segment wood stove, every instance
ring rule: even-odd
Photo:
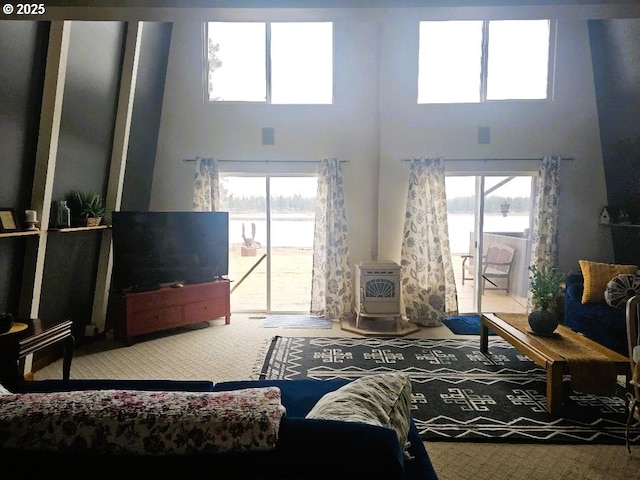
[[[388,261],[363,262],[356,265],[356,277],[355,281],[356,291],[356,328],[361,317],[401,317],[400,304],[400,266],[394,262]]]

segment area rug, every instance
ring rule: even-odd
[[[461,315],[446,317],[443,321],[444,325],[448,327],[454,334],[463,335],[480,335],[480,316],[477,314],[468,314],[466,315]],[[489,335],[495,335],[495,333],[489,328]]]
[[[334,323],[329,319],[323,316],[299,315],[267,315],[261,325],[264,328],[282,328],[305,329],[331,329]]]
[[[562,414],[557,416],[546,413],[546,372],[501,338],[489,338],[489,355],[480,353],[478,339],[336,338],[322,337],[301,338],[275,336],[271,342],[259,375],[259,379],[354,379],[367,375],[392,371],[408,372],[412,381],[413,416],[421,436],[425,441],[513,442],[575,444],[625,444],[626,407],[621,386],[614,396],[598,396],[572,391],[568,381],[564,382],[564,402]],[[631,424],[631,441],[640,444],[640,421]]]

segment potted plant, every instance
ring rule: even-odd
[[[528,268],[531,273],[529,280],[530,289],[532,296],[533,308],[528,317],[529,324],[533,332],[541,334],[552,334],[557,327],[558,321],[554,308],[556,304],[565,275],[554,267],[551,267],[540,270],[534,265]]]
[[[72,192],[68,200],[71,214],[74,219],[74,223],[81,226],[99,226],[102,220],[105,215],[106,211],[102,197],[97,192],[87,191],[77,191]]]

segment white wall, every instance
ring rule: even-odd
[[[554,102],[511,102],[495,104],[416,105],[417,50],[418,28],[415,21],[399,16],[386,22],[382,35],[381,104],[381,169],[379,226],[380,224],[380,257],[399,260],[409,167],[399,161],[403,158],[418,156],[460,159],[489,158],[538,158],[550,154],[574,157],[573,161],[563,163],[561,169],[561,202],[559,232],[559,267],[564,271],[577,270],[579,258],[596,258],[602,261],[614,261],[609,232],[598,225],[598,212],[607,203],[588,33],[586,21],[558,21],[556,80]],[[447,170],[478,172],[496,169],[537,171],[537,162],[502,162],[458,162],[447,166]],[[478,126],[491,127],[491,143],[483,146],[477,143]]]
[[[375,258],[399,260],[409,167],[399,160],[415,156],[441,156],[445,158],[540,158],[547,153],[575,158],[562,164],[560,240],[560,269],[577,271],[580,257],[612,262],[613,255],[609,231],[598,226],[598,216],[606,197],[587,24],[586,20],[560,20],[558,30],[555,100],[550,102],[456,105],[416,105],[418,21],[411,9],[377,12],[364,9],[356,14],[340,15],[335,22],[335,104],[328,106],[299,106],[207,104],[203,101],[201,27],[199,21],[182,21],[174,23],[151,201],[152,210],[182,210],[191,208],[193,164],[181,160],[206,155],[222,159],[317,159],[333,156],[350,162],[343,165],[352,263]],[[537,163],[480,162],[463,164],[471,169],[500,168],[537,170]],[[477,145],[477,126],[491,126],[491,144]],[[261,146],[261,127],[275,128],[275,146]],[[446,166],[450,169],[462,168],[459,163]],[[307,10],[304,19],[314,19]]]

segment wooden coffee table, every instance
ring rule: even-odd
[[[545,337],[532,334],[517,328],[501,317],[499,313],[482,313],[481,317],[480,348],[482,353],[488,353],[488,330],[490,329],[528,357],[536,364],[546,370],[547,377],[546,394],[546,408],[549,413],[556,414],[560,412],[562,407],[562,383],[564,375],[570,375],[568,361]],[[567,337],[575,340],[584,346],[584,353],[585,357],[597,355],[607,357],[615,366],[616,375],[626,375],[626,381],[625,385],[629,385],[630,373],[630,366],[628,358],[591,340],[560,324],[556,331],[561,337]],[[526,318],[527,314],[522,314],[521,320]]]

